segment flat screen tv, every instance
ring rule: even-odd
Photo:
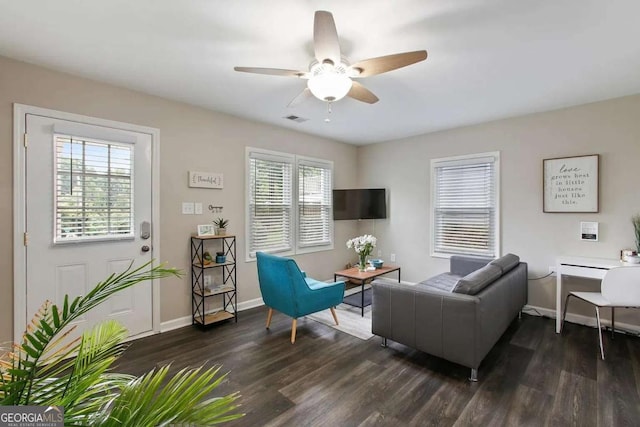
[[[374,219],[381,219],[386,218],[386,196],[384,188],[380,189],[333,189],[333,212],[334,220]]]

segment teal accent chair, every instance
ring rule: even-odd
[[[291,344],[295,342],[297,322],[297,318],[329,308],[337,325],[338,321],[334,307],[342,302],[344,295],[345,285],[344,281],[329,283],[323,282],[310,278],[301,270],[293,259],[276,256],[261,252],[256,253],[259,284],[264,303],[269,309],[266,326],[269,329],[274,309],[293,318],[291,334]]]

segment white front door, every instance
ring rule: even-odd
[[[35,114],[25,114],[25,130],[28,136],[28,142],[25,152],[25,218],[27,235],[26,254],[26,324],[46,299],[61,305],[65,294],[71,298],[85,294],[110,274],[124,271],[132,262],[137,266],[152,259],[152,138],[151,134],[86,124]],[[78,333],[107,318],[118,320],[128,328],[130,336],[146,333],[153,330],[153,311],[152,284],[146,281],[120,292],[90,312],[77,322]]]

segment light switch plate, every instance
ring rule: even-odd
[[[183,202],[182,205],[182,214],[189,215],[193,215],[194,213],[194,203],[192,202]]]
[[[195,208],[195,214],[197,215],[201,215],[203,212],[203,207],[202,203],[198,203],[198,202],[194,204]]]

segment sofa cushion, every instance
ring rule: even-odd
[[[423,285],[432,288],[447,292],[451,292],[456,285],[458,281],[461,277],[450,273],[443,273],[418,283],[418,285]]]
[[[451,273],[460,277],[466,276],[472,272],[481,268],[488,264],[493,259],[484,257],[466,256],[452,255],[450,258],[450,273]]]
[[[504,274],[509,271],[516,267],[520,263],[520,258],[516,255],[510,253],[501,257],[490,262],[489,264],[497,266],[501,269],[501,273]]]
[[[475,295],[490,284],[500,277],[502,274],[501,268],[495,265],[489,264],[484,267],[469,274],[458,280],[458,281],[452,292],[464,294]]]

